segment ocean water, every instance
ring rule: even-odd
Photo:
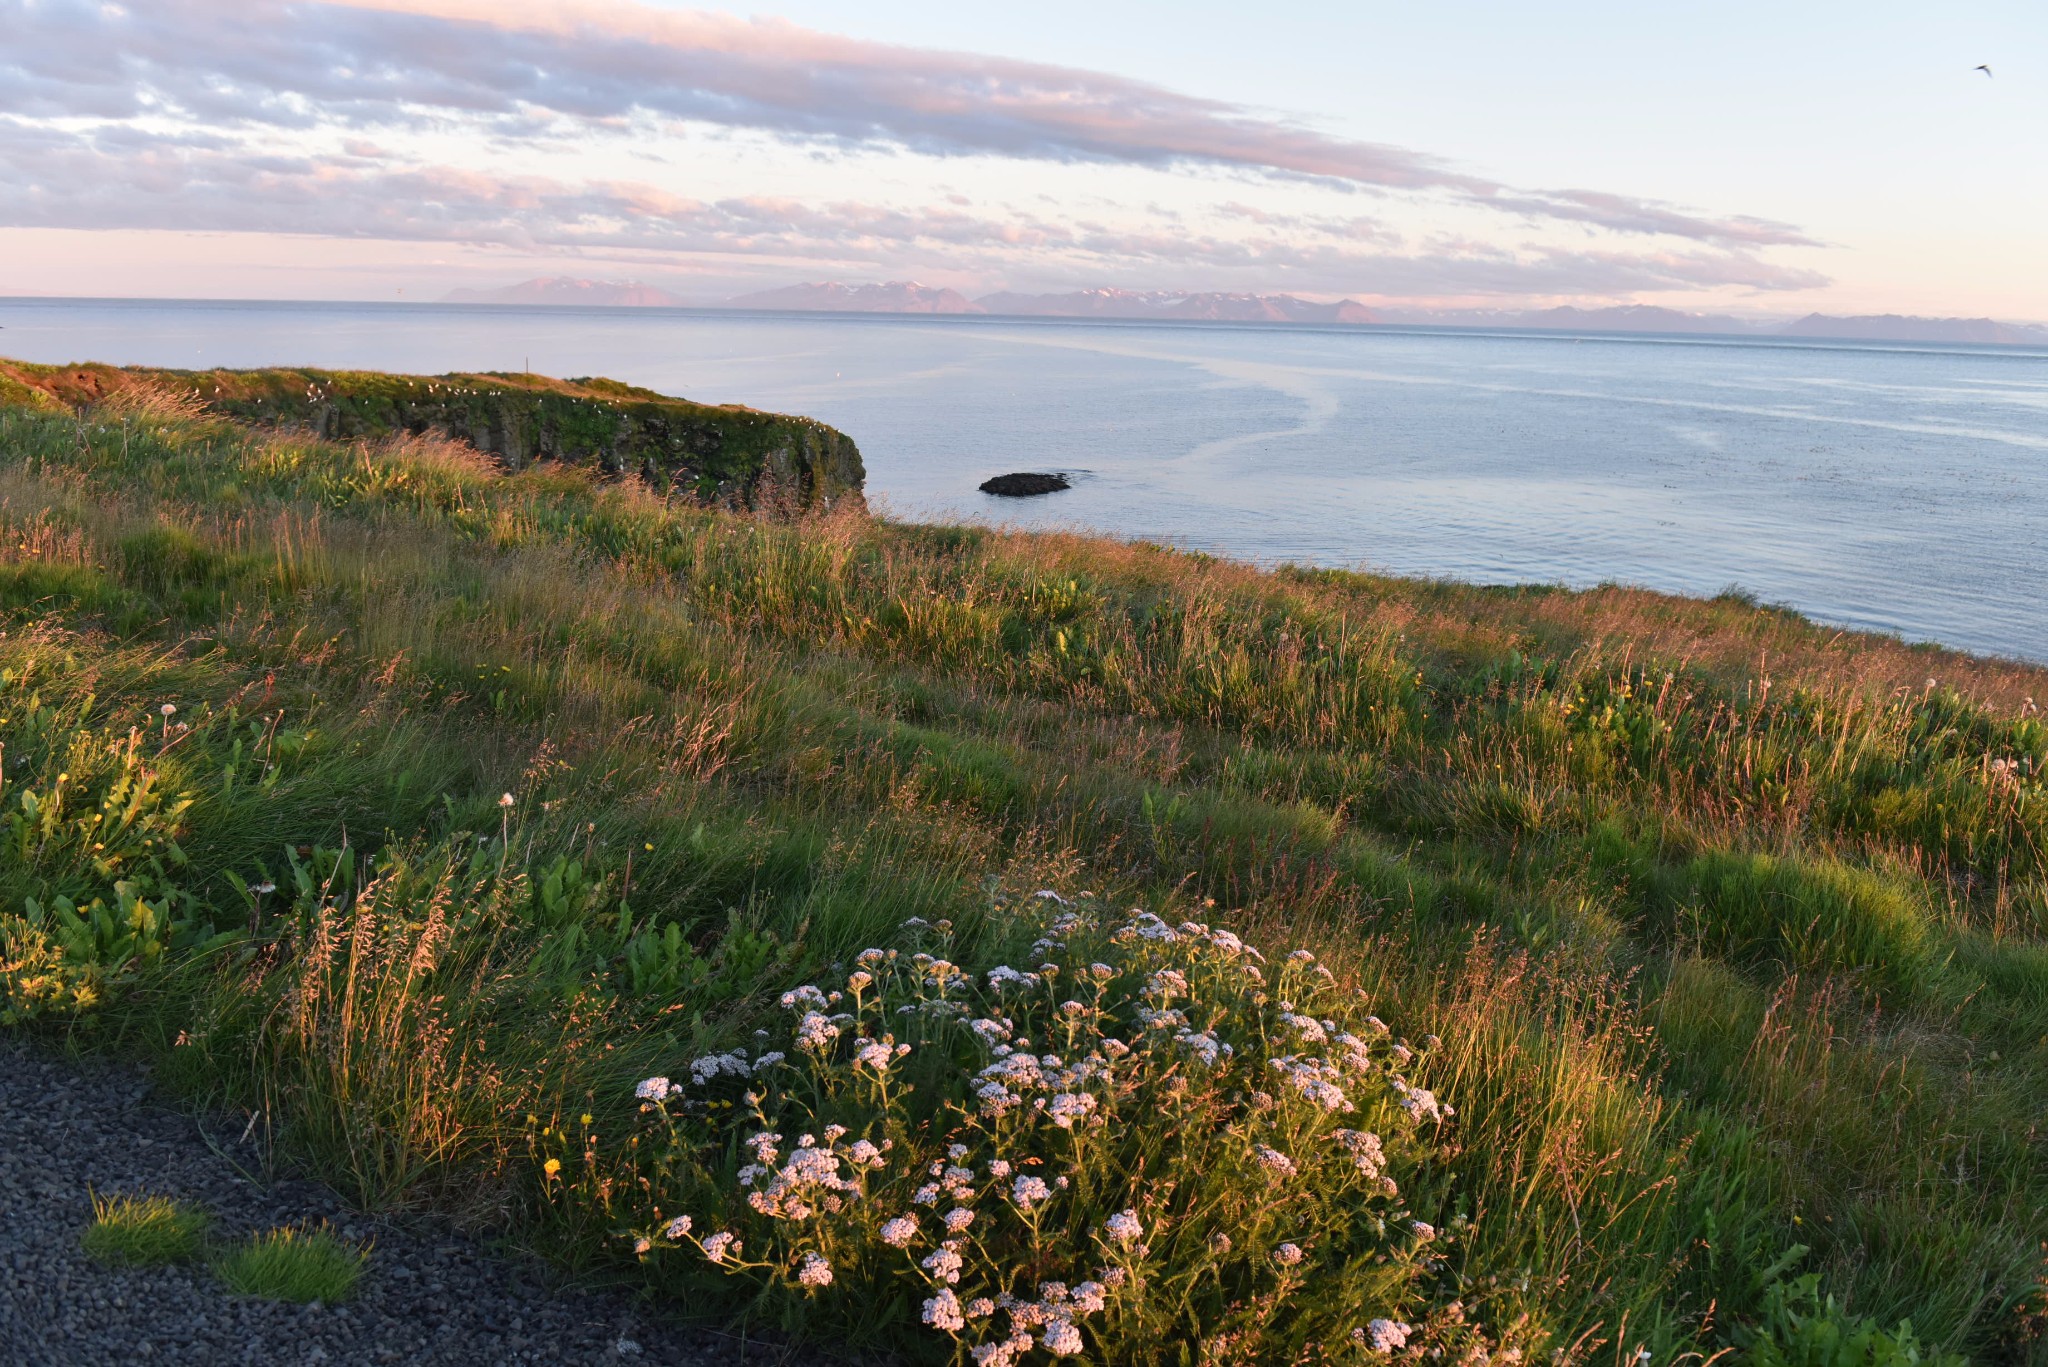
[[[1073,321],[325,304],[176,303],[0,299],[0,356],[196,367],[295,364],[425,372],[528,369],[558,376],[604,375],[695,399],[806,413],[847,431],[863,449],[872,501],[899,517],[1093,529],[1264,563],[1287,561],[1489,582],[1627,583],[1707,595],[1734,585],[1827,622],[2048,661],[2048,350],[1444,330],[1330,329]],[[1021,503],[978,493],[983,478],[1009,470],[1069,471],[1072,491]]]

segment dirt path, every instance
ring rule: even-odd
[[[550,1292],[539,1269],[500,1259],[453,1234],[363,1217],[319,1184],[299,1180],[259,1185],[209,1145],[193,1119],[149,1102],[149,1080],[137,1071],[64,1061],[21,1039],[0,1035],[0,1364],[11,1367],[92,1367],[105,1363],[200,1364],[686,1364],[690,1367],[766,1367],[798,1361],[779,1349],[660,1321],[621,1295]],[[204,1203],[228,1238],[295,1222],[328,1220],[342,1236],[376,1245],[358,1293],[348,1304],[316,1308],[232,1297],[204,1267],[109,1271],[83,1256],[78,1235],[90,1223],[91,1193],[162,1194]]]

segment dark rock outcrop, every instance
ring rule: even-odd
[[[982,483],[979,487],[982,492],[1007,497],[1024,497],[1042,495],[1069,489],[1071,485],[1066,476],[1056,473],[1035,473],[1021,472],[996,476]]]
[[[863,501],[864,467],[855,442],[822,422],[730,405],[704,405],[605,379],[556,380],[532,375],[495,373],[418,376],[297,369],[203,372],[88,365],[58,367],[0,361],[0,400],[83,409],[148,390],[241,421],[306,431],[334,441],[435,434],[469,443],[514,471],[543,460],[592,465],[612,475],[638,475],[658,489],[728,506],[822,510]]]

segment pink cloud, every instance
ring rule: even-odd
[[[840,146],[895,146],[926,154],[1206,167],[1437,196],[1537,219],[1593,225],[1619,233],[1679,237],[1726,248],[1813,244],[1795,227],[1747,216],[1720,217],[1604,191],[1520,189],[1474,175],[1426,152],[1332,135],[1259,111],[1085,69],[864,41],[775,21],[660,10],[628,0],[542,4],[530,0],[360,0],[356,3],[287,3],[283,0],[156,0],[124,8],[83,0],[0,0],[0,112],[22,117],[127,119],[168,113],[211,127],[435,128],[472,120],[514,139],[562,129],[617,129],[644,117],[708,123]]]
[[[766,195],[703,200],[642,183],[497,176],[463,168],[391,163],[355,155],[327,158],[268,155],[123,131],[116,139],[0,120],[0,227],[151,228],[490,245],[544,253],[609,252],[762,256],[842,263],[892,274],[939,267],[996,278],[1092,283],[1106,277],[1233,276],[1254,287],[1380,295],[1598,295],[1730,285],[1759,290],[1798,289],[1824,282],[1810,272],[1777,266],[1748,253],[1699,248],[1649,253],[1508,249],[1491,242],[1436,242],[1419,251],[1398,251],[1345,221],[1260,225],[1252,238],[1175,226],[1090,224],[1017,214],[999,218],[950,204],[909,208],[848,201],[818,203]]]

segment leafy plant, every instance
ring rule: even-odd
[[[1964,1357],[1927,1347],[1918,1341],[1909,1319],[1888,1330],[1870,1318],[1849,1313],[1832,1294],[1821,1296],[1819,1274],[1809,1272],[1790,1281],[1774,1280],[1765,1288],[1761,1322],[1743,1334],[1740,1362],[1745,1367],[1968,1367]]]

